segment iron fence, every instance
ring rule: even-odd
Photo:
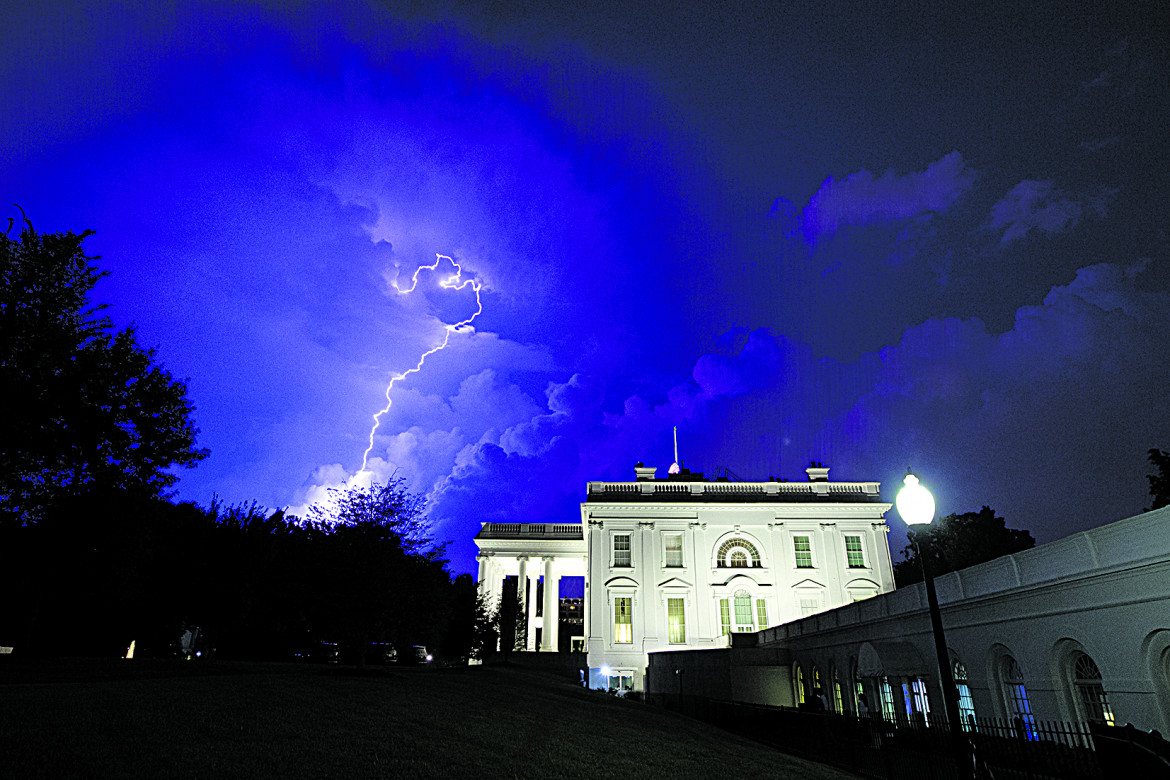
[[[1091,729],[1081,724],[1049,721],[1016,722],[993,718],[972,719],[957,736],[944,726],[912,719],[884,720],[880,716],[858,717],[673,694],[650,696],[650,702],[709,723],[788,752],[881,780],[955,780],[973,778],[989,780],[1105,780]]]

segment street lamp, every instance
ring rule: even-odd
[[[922,568],[932,626],[945,713],[953,735],[957,739],[962,729],[956,688],[954,682],[941,619],[941,615],[933,579],[916,537],[913,543]],[[912,473],[907,473],[903,487],[896,496],[897,511],[908,526],[929,525],[933,519],[935,511],[935,502],[930,492],[920,484],[918,478]]]

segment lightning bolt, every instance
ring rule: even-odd
[[[373,448],[375,435],[380,425],[382,416],[388,412],[392,405],[391,392],[396,383],[421,370],[426,360],[429,356],[446,348],[452,333],[471,324],[476,317],[483,312],[480,294],[482,283],[472,279],[463,279],[461,265],[448,256],[437,254],[435,262],[429,265],[420,266],[414,273],[410,287],[406,289],[399,288],[396,280],[392,284],[397,292],[404,295],[412,292],[417,286],[419,273],[424,270],[434,271],[442,261],[447,260],[454,266],[455,272],[440,282],[440,287],[453,290],[460,290],[470,286],[475,293],[477,309],[469,318],[454,324],[445,324],[443,338],[440,344],[428,350],[421,355],[416,366],[406,371],[394,375],[387,386],[385,395],[387,403],[384,408],[373,415],[373,425],[370,431],[368,445],[363,455],[361,471],[366,471],[369,454]]]

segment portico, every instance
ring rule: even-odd
[[[526,523],[484,523],[475,540],[480,549],[478,557],[480,591],[491,605],[500,604],[506,577],[517,577],[518,612],[526,622],[527,651],[559,651],[558,631],[560,579],[566,576],[584,576],[586,549],[580,524]],[[536,603],[538,584],[544,582],[542,603],[538,611]],[[541,641],[538,649],[536,642],[537,628],[541,629]]]

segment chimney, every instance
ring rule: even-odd
[[[821,462],[815,461],[811,461],[810,466],[805,470],[810,482],[828,482],[828,477],[829,467],[824,466]]]
[[[637,481],[650,481],[655,479],[656,471],[656,467],[647,467],[641,461],[635,465],[636,477]]]

